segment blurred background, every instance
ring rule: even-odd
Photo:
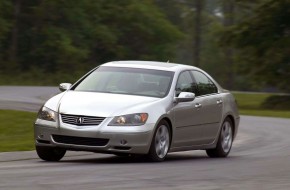
[[[205,70],[210,74],[224,87],[231,90],[277,92],[290,92],[290,0],[147,0],[0,0],[0,85],[57,85],[61,82],[73,82],[89,70],[105,62],[117,60],[143,60],[168,61],[197,66]]]

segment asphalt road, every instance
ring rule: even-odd
[[[27,87],[19,86],[0,86],[0,109],[20,110],[27,111],[38,111],[42,104],[48,99],[54,95],[60,92],[57,87],[33,87],[25,86]]]
[[[38,159],[34,151],[26,152],[4,153],[0,153],[0,189],[38,190],[47,189],[82,189],[86,190],[91,189],[147,189],[161,190],[174,189],[182,190],[189,189],[205,190],[234,189],[259,190],[290,189],[290,120],[273,118],[242,116],[240,128],[237,139],[234,143],[232,151],[229,157],[224,159],[216,159],[208,158],[203,151],[192,151],[176,153],[171,153],[165,161],[161,163],[152,163],[148,162],[142,158],[128,158],[109,155],[89,153],[69,153],[62,161],[55,163],[45,162]],[[27,98],[32,100],[41,102],[45,98],[39,98],[38,94],[45,94],[38,88],[29,87],[29,91],[37,90],[30,95],[26,94]],[[0,108],[3,108],[3,95],[4,90],[0,86]],[[10,107],[15,106],[13,102],[20,103],[10,97]],[[30,104],[23,101],[23,106],[17,109],[24,109]],[[51,88],[48,94],[54,93],[55,88]],[[45,97],[51,96],[46,94]]]

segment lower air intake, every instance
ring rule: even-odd
[[[73,145],[93,146],[104,146],[108,143],[109,139],[97,138],[80,137],[70,136],[56,135],[52,135],[53,139],[56,143],[68,144]]]

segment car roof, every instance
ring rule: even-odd
[[[176,72],[175,71],[187,69],[195,69],[199,70],[201,69],[192,66],[174,63],[163,62],[151,61],[112,61],[114,62],[109,62],[101,65],[101,66],[118,67],[124,67],[137,68],[152,69],[159,70],[172,71]]]

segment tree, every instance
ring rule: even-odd
[[[200,65],[200,60],[201,42],[201,34],[202,16],[203,4],[203,0],[195,0],[195,6],[194,4],[195,10],[195,15],[194,32],[194,38],[193,45],[194,49],[193,56],[193,65],[197,66],[198,68]]]
[[[103,10],[111,10],[104,15],[102,22],[107,24],[108,28],[117,36],[116,44],[113,48],[116,55],[113,55],[112,59],[132,59],[155,60],[167,61],[168,59],[172,60],[174,58],[175,44],[182,38],[182,33],[175,26],[171,24],[155,5],[149,1],[136,1],[133,0],[129,1],[106,1],[103,5]]]
[[[175,43],[182,37],[182,33],[166,19],[165,15],[160,11],[152,1],[142,1],[128,0],[124,1],[114,0],[101,0],[97,1],[93,0],[53,0],[32,0],[28,1],[18,0],[0,0],[0,55],[1,53],[0,62],[1,66],[15,64],[16,70],[23,72],[29,72],[35,69],[39,69],[47,73],[54,73],[60,71],[64,71],[72,73],[81,70],[86,70],[107,61],[126,59],[137,59],[166,61],[169,59],[174,60]],[[7,72],[15,71],[15,67],[6,68]]]
[[[17,61],[18,43],[18,42],[19,22],[20,10],[21,8],[22,0],[14,0],[13,15],[14,24],[11,33],[11,40],[9,49],[9,62],[11,63],[15,63]]]
[[[185,38],[179,42],[179,47],[177,53],[178,57],[177,60],[182,63],[192,65],[199,67],[201,66],[201,59],[203,31],[203,13],[205,4],[205,0],[196,0],[192,1],[186,0],[181,1],[179,0],[155,0],[157,4],[160,8],[166,14],[168,19],[174,24],[179,27],[180,30],[185,34]]]
[[[270,0],[265,2],[257,8],[254,15],[237,25],[228,30],[226,35],[223,36],[223,41],[234,46],[239,49],[244,73],[248,73],[256,83],[265,86],[274,86],[286,92],[290,92],[290,88],[289,84],[290,80],[290,46],[289,48],[290,40],[290,8],[290,0]]]
[[[226,87],[229,89],[233,89],[234,83],[234,60],[234,51],[232,47],[225,47],[224,49],[225,59],[225,63],[227,67],[226,71],[227,75],[226,82]],[[234,25],[234,21],[235,5],[235,0],[223,0],[223,6],[222,4],[223,12],[223,24],[225,28],[227,28],[233,25]]]
[[[0,72],[8,67],[7,66],[6,64],[2,64],[1,65],[2,61],[4,63],[6,50],[6,44],[5,40],[9,34],[10,31],[12,26],[11,22],[12,22],[11,16],[12,6],[11,1],[9,0],[1,0],[0,3],[0,50]]]
[[[10,13],[12,9],[11,1],[9,0],[1,0],[0,3],[0,35],[0,40],[2,40],[7,34],[11,27],[10,21],[11,23],[10,17]]]

